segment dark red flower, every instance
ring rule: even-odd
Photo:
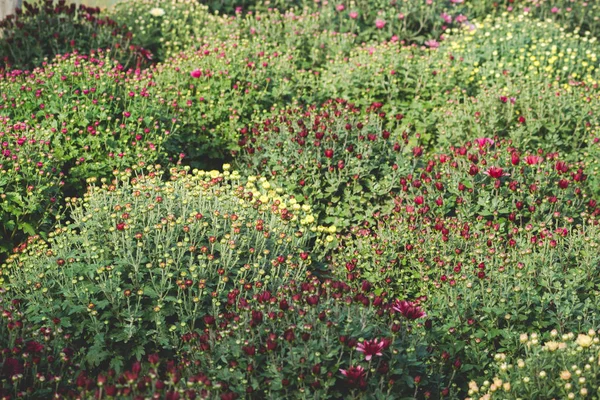
[[[24,370],[22,365],[18,359],[12,358],[8,358],[4,360],[3,370],[2,371],[2,375],[6,376],[11,377],[15,375],[22,374]]]
[[[559,174],[568,172],[568,166],[566,162],[562,161],[557,161],[555,165],[555,169]]]
[[[34,341],[29,341],[28,343],[27,341],[25,348],[26,352],[34,354],[41,352],[43,349],[44,348],[43,345],[38,342]]]
[[[374,340],[366,340],[362,342],[357,344],[356,349],[359,352],[364,353],[366,361],[370,361],[373,356],[382,356],[382,352],[386,346],[386,342],[382,340],[372,339]]]
[[[360,366],[352,366],[345,370],[340,368],[340,371],[347,379],[348,384],[352,387],[363,389],[365,389],[367,385],[366,382],[366,372],[364,368]]]
[[[411,320],[415,320],[421,318],[426,317],[426,313],[419,306],[412,302],[404,300],[396,300],[392,307],[393,310],[400,313],[407,319]]]
[[[488,169],[488,170],[484,172],[487,175],[493,178],[498,179],[502,177],[502,176],[506,176],[509,174],[504,173],[503,169],[501,167],[497,167],[493,166],[489,168]]]

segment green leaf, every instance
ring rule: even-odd
[[[18,226],[20,230],[21,230],[31,236],[35,235],[35,230],[31,225],[31,224],[25,222],[21,222]]]

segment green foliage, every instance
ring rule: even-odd
[[[312,204],[320,223],[342,228],[363,223],[374,223],[378,214],[391,211],[389,199],[400,189],[399,177],[409,172],[417,160],[405,153],[411,150],[407,147],[408,137],[396,129],[402,116],[388,116],[380,110],[381,104],[376,104],[364,111],[345,101],[331,101],[320,107],[277,110],[271,115],[265,116],[253,126],[242,129],[242,150],[238,158],[239,168],[248,168],[250,172],[272,175],[283,187]]]
[[[101,14],[99,8],[93,8],[82,5],[78,6],[74,3],[67,4],[64,0],[43,0],[45,1],[24,2],[22,10],[18,8],[15,15],[10,15],[0,22],[0,28],[3,32],[0,42],[0,68],[9,69],[26,69],[30,70],[55,57],[69,52],[78,51],[86,54],[95,49],[110,49],[114,57],[119,59],[126,64],[144,63],[144,56],[135,47],[130,49],[130,38],[125,29],[113,20]]]
[[[15,245],[21,243],[29,235],[34,235],[42,229],[47,228],[53,222],[50,218],[59,193],[60,187],[64,184],[62,172],[55,167],[55,156],[49,140],[49,135],[41,135],[25,123],[10,122],[5,118],[0,123],[0,141],[1,145],[0,166],[0,254],[10,252]]]
[[[173,350],[177,348],[181,334],[194,331],[201,326],[200,316],[208,311],[216,314],[227,301],[227,293],[235,288],[249,292],[276,288],[290,280],[303,278],[310,260],[303,249],[309,237],[308,206],[301,206],[262,179],[253,184],[251,179],[244,187],[237,173],[196,171],[193,175],[172,169],[170,181],[162,184],[154,172],[129,180],[128,174],[118,177],[116,184],[91,187],[84,200],[72,199],[71,223],[56,228],[47,241],[34,242],[10,259],[2,269],[6,290],[25,301],[25,312],[31,321],[39,323],[58,317],[80,345],[90,346],[84,362],[91,367],[107,361],[114,368],[130,358],[138,359],[154,350]]]
[[[151,53],[151,59],[155,62],[165,61],[169,57],[195,44],[206,33],[203,25],[210,17],[206,7],[193,0],[175,0],[171,1],[151,0],[127,0],[119,2],[112,8],[108,10],[107,15],[119,24],[127,29],[133,44]]]
[[[205,44],[195,51],[187,51],[144,74],[144,80],[161,94],[157,105],[164,106],[177,122],[174,131],[163,145],[170,154],[183,153],[191,166],[205,168],[211,165],[209,159],[221,159],[237,148],[238,130],[248,123],[254,113],[285,102],[291,98],[294,88],[291,80],[295,70],[290,62],[295,55],[278,45],[241,40]]]
[[[471,399],[506,399],[529,398],[533,399],[562,398],[568,399],[577,398],[585,398],[597,392],[596,383],[599,378],[598,340],[596,332],[592,329],[587,332],[578,334],[568,333],[560,335],[557,331],[553,331],[548,335],[544,335],[544,340],[536,333],[522,334],[519,339],[522,354],[522,358],[508,357],[503,352],[495,355],[496,364],[493,369],[495,375],[492,379],[483,382],[480,388],[475,381],[469,383]]]

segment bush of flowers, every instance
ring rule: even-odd
[[[259,43],[246,40],[230,40],[202,45],[198,50],[185,52],[145,72],[142,78],[160,94],[155,102],[162,112],[168,112],[176,122],[173,135],[168,138],[164,148],[172,155],[184,153],[190,165],[197,167],[211,166],[209,159],[221,159],[237,148],[238,130],[250,122],[253,114],[291,99],[294,88],[292,81],[294,53],[280,46],[267,43]]]
[[[537,19],[542,20],[552,20],[566,25],[572,30],[583,35],[588,32],[595,37],[599,31],[600,25],[599,26],[600,19],[597,15],[598,3],[582,0],[527,0],[516,2],[512,0],[492,1],[485,0],[478,2],[465,2],[466,9],[465,14],[478,18],[489,14],[524,13]]]
[[[233,38],[243,38],[255,43],[277,43],[296,54],[292,61],[297,69],[318,69],[329,59],[335,55],[348,54],[360,39],[357,34],[356,30],[351,28],[339,30],[332,28],[332,22],[328,14],[308,8],[298,10],[293,9],[283,12],[277,9],[243,13],[239,11],[234,15],[213,17],[206,24],[206,34],[200,40],[205,43],[209,43],[214,40],[225,40]]]
[[[356,285],[366,278],[380,292],[401,293],[413,298],[424,298],[431,326],[429,342],[460,358],[464,364],[463,373],[480,374],[489,364],[488,352],[512,351],[515,332],[557,329],[561,332],[596,326],[597,318],[598,252],[598,203],[586,193],[582,170],[551,155],[521,154],[506,144],[482,139],[468,150],[464,147],[454,149],[454,154],[441,154],[400,180],[404,185],[395,200],[395,208],[391,214],[378,216],[376,226],[357,226],[331,240],[328,246],[331,251],[327,257],[332,275]]]
[[[141,160],[151,163],[158,160],[163,139],[173,128],[174,123],[157,112],[157,116],[147,114],[154,114],[151,86],[142,84],[139,71],[126,70],[119,64],[114,66],[109,57],[110,52],[87,55],[70,54],[57,58],[54,63],[28,73],[13,71],[0,76],[0,108],[2,115],[14,121],[23,121],[36,131],[45,133],[53,149],[56,167],[69,175],[69,186],[81,188],[89,176],[108,176],[115,169],[132,165]]]
[[[579,154],[593,146],[594,135],[592,131],[595,116],[600,106],[597,88],[574,83],[564,87],[550,84],[542,85],[538,82],[515,82],[508,85],[496,85],[484,88],[476,96],[468,96],[463,91],[455,90],[447,97],[447,104],[434,110],[436,122],[436,142],[447,146],[458,141],[471,141],[479,137],[497,137],[510,139],[516,147],[549,151],[562,151],[569,159],[580,160]]]
[[[43,136],[36,133],[32,127],[25,123],[11,121],[7,118],[1,118],[0,123],[0,234],[0,252],[2,256],[12,250],[14,245],[21,243],[29,235],[33,235],[41,230],[48,229],[54,221],[50,217],[60,195],[59,189],[64,183],[64,176],[54,163],[55,159],[48,135]]]
[[[452,376],[453,366],[441,359],[439,354],[419,338],[424,328],[421,320],[425,315],[424,309],[409,301],[389,299],[384,296],[376,296],[367,282],[357,291],[341,281],[313,281],[303,283],[291,282],[276,293],[264,292],[258,294],[248,304],[242,297],[238,312],[225,313],[211,320],[212,324],[205,334],[191,339],[192,347],[190,357],[215,373],[215,379],[234,392],[267,397],[301,398],[305,396],[324,398],[342,398],[379,397],[387,398],[400,396],[437,397],[447,388]]]
[[[152,0],[135,0],[133,1],[121,1],[108,11],[108,15],[122,26],[126,26],[132,43],[150,53],[149,55],[154,62],[165,60],[169,57],[191,46],[205,34],[203,25],[209,18],[207,7],[193,0],[174,0],[170,1]]]
[[[597,395],[600,370],[600,361],[598,357],[598,339],[597,332],[592,329],[586,332],[576,334],[571,332],[562,334],[554,330],[544,337],[534,332],[530,334],[524,333],[519,338],[522,357],[508,357],[503,353],[496,354],[494,358],[496,362],[493,378],[478,383],[474,381],[469,383],[469,399],[491,399],[548,398],[575,399],[593,397]]]
[[[344,100],[328,101],[321,108],[314,107],[278,110],[254,125],[242,129],[240,143],[242,149],[237,160],[240,169],[245,167],[250,171],[271,176],[289,191],[306,200],[313,206],[320,223],[336,227],[343,228],[368,221],[372,224],[374,215],[391,210],[382,207],[393,193],[400,190],[399,178],[410,171],[419,158],[405,154],[411,151],[408,147],[408,136],[398,131],[397,126],[403,115],[388,116],[380,110],[382,103],[375,103],[365,111]],[[416,146],[413,150],[416,155],[421,149]]]
[[[420,1],[416,0],[400,1],[385,1],[381,0],[326,2],[286,1],[277,0],[268,2],[258,1],[244,1],[232,3],[228,1],[212,1],[208,3],[211,8],[220,11],[225,11],[230,14],[234,13],[276,11],[301,13],[306,11],[319,14],[319,23],[322,28],[343,33],[353,32],[359,35],[362,41],[371,39],[386,40],[393,36],[402,40],[422,43],[427,40],[438,36],[451,25],[464,23],[467,19],[462,13],[465,8],[462,2],[450,1]]]
[[[449,50],[455,58],[462,58],[465,70],[470,76],[461,80],[463,85],[474,84],[482,84],[486,82],[501,82],[505,79],[516,77],[521,80],[556,80],[561,84],[566,84],[571,80],[594,84],[598,82],[595,78],[596,46],[597,39],[589,35],[581,36],[550,20],[540,21],[523,14],[510,14],[500,17],[488,16],[470,25],[450,30],[440,49],[444,55]]]
[[[595,396],[600,252],[600,166],[597,3],[576,0],[394,1],[366,0],[332,2],[135,0],[106,11],[45,1],[5,20],[0,50],[6,66],[0,74],[0,253],[0,398],[249,398],[399,399],[579,398]],[[60,22],[59,38],[47,37]]]
[[[320,281],[314,279],[300,282],[291,281],[275,291],[263,290],[252,294],[244,290],[229,291],[226,309],[215,314],[209,313],[202,318],[205,329],[183,334],[184,352],[175,356],[152,353],[118,371],[102,369],[82,370],[79,362],[83,355],[72,350],[73,337],[60,319],[54,318],[48,326],[36,330],[24,317],[21,302],[13,301],[2,308],[2,346],[4,350],[0,360],[2,383],[0,393],[4,395],[58,394],[64,398],[94,397],[99,398],[136,398],[150,395],[169,398],[254,398],[275,397],[298,398],[315,395],[320,398],[371,397],[395,398],[399,395],[423,398],[434,398],[450,395],[450,383],[460,367],[455,360],[448,360],[422,340],[424,310],[416,303],[375,295],[366,281],[358,291],[339,281]]]
[[[54,58],[54,56],[72,52],[76,50],[87,54],[92,50],[99,49],[111,49],[114,56],[119,58],[123,63],[135,63],[143,50],[134,46],[130,48],[130,36],[125,28],[110,18],[102,14],[99,8],[94,8],[83,5],[78,6],[74,3],[67,4],[66,0],[43,0],[45,1],[23,2],[23,9],[18,9],[14,15],[10,15],[0,22],[0,28],[3,32],[0,42],[0,69],[31,69],[41,65],[43,61]]]
[[[244,184],[237,172],[199,171],[189,174],[182,170],[171,170],[169,181],[162,185],[155,171],[130,180],[128,174],[116,178],[116,182],[98,187],[92,186],[84,199],[70,199],[72,222],[57,226],[46,241],[33,242],[11,257],[2,268],[3,285],[11,295],[24,301],[25,312],[32,322],[41,323],[56,318],[73,333],[73,338],[90,346],[85,362],[92,366],[108,360],[115,368],[127,360],[128,354],[137,359],[152,350],[163,349],[174,350],[179,343],[175,338],[202,325],[201,315],[207,312],[217,313],[221,305],[227,303],[229,290],[237,289],[249,294],[254,291],[277,288],[289,280],[303,278],[311,261],[307,248],[313,217],[307,204],[301,204],[264,180],[251,178]]]

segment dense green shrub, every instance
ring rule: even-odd
[[[0,69],[32,69],[41,65],[55,56],[76,51],[86,54],[95,49],[110,49],[113,56],[125,64],[144,63],[147,59],[144,49],[130,46],[130,36],[125,28],[101,13],[99,8],[94,8],[83,5],[78,6],[74,3],[67,4],[65,0],[43,0],[45,1],[24,2],[23,9],[17,9],[16,14],[10,15],[0,22],[0,28],[3,32],[0,42]]]
[[[27,235],[33,235],[41,230],[48,229],[53,221],[49,218],[60,194],[60,189],[64,182],[64,176],[55,163],[55,156],[48,134],[41,134],[25,123],[13,121],[3,117],[0,121],[0,257],[25,239]]]
[[[154,62],[164,61],[169,57],[196,44],[206,33],[204,25],[210,17],[206,7],[193,0],[127,0],[116,3],[107,13],[110,17],[126,28],[133,44],[150,52],[151,58]]]
[[[388,115],[381,111],[381,103],[375,103],[365,111],[343,100],[328,102],[321,107],[313,107],[277,110],[252,126],[242,129],[241,150],[236,160],[240,169],[245,168],[252,172],[271,176],[290,192],[305,199],[312,205],[321,223],[341,228],[366,222],[374,223],[375,216],[392,210],[384,204],[392,204],[393,193],[400,191],[399,177],[411,171],[418,159],[405,153],[422,151],[418,146],[411,150],[407,135],[398,130],[402,115]]]
[[[227,293],[235,288],[251,294],[256,290],[274,289],[293,279],[303,279],[310,261],[305,245],[309,239],[313,218],[308,205],[302,205],[273,187],[265,179],[251,179],[244,185],[236,172],[198,171],[192,174],[172,169],[170,181],[162,184],[154,172],[130,180],[127,175],[117,177],[118,183],[91,188],[84,200],[71,199],[70,217],[74,222],[58,226],[47,241],[34,242],[10,259],[2,269],[3,285],[14,296],[23,300],[27,317],[37,324],[58,317],[80,345],[89,347],[85,363],[93,365],[109,361],[113,367],[119,367],[130,357],[140,359],[142,355],[157,349],[176,350],[181,333],[193,332],[202,325],[201,314],[208,312],[217,314],[227,302]]]
[[[195,167],[211,166],[210,158],[218,160],[227,157],[230,151],[238,148],[238,130],[250,122],[253,114],[290,100],[296,88],[292,81],[295,70],[291,61],[296,55],[281,46],[265,43],[256,43],[244,39],[205,44],[197,50],[183,53],[143,73],[142,79],[160,95],[153,101],[175,119],[176,124],[173,132],[164,144],[166,150],[173,155],[184,153],[188,163]]]
[[[472,381],[469,385],[470,400],[481,399],[516,399],[520,398],[543,399],[557,398],[568,399],[595,397],[598,390],[597,383],[600,378],[600,360],[598,356],[598,346],[599,340],[596,332],[592,329],[585,333],[574,334],[570,333],[560,334],[555,330],[543,338],[535,333],[521,335],[519,340],[523,353],[523,358],[509,357],[502,353],[496,354],[494,358],[497,362],[494,368],[495,376],[491,379],[481,382]]]

